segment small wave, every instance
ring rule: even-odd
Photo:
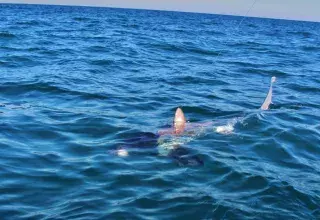
[[[0,50],[1,49],[8,51],[19,51],[22,49],[10,46],[0,46]]]
[[[290,31],[292,32],[287,32],[290,34],[302,36],[306,38],[310,38],[312,35],[312,33],[304,31]]]
[[[260,142],[253,145],[253,151],[262,158],[265,159],[271,163],[277,164],[280,165],[290,165],[294,167],[296,167],[298,163],[298,162],[294,156],[291,151],[289,151],[286,147],[282,145],[276,140],[267,140],[264,142],[272,144],[274,146],[270,149],[267,144],[263,143]]]
[[[23,103],[0,103],[0,107],[5,107],[5,108],[14,110],[19,109],[27,109],[31,107],[29,104]]]
[[[0,66],[7,67],[11,66],[10,65],[9,62],[3,61],[0,60]]]
[[[234,94],[241,93],[241,91],[233,89],[227,88],[223,88],[219,90],[221,91],[221,92],[230,94]]]
[[[231,47],[244,47],[252,49],[257,49],[257,48],[261,49],[265,49],[270,47],[270,45],[264,43],[251,41],[247,41],[243,42],[239,42],[227,44]]]
[[[257,25],[253,24],[249,24],[246,26],[250,27],[255,28],[259,27]]]
[[[189,33],[188,30],[182,29],[177,29],[179,28],[172,30],[172,31],[180,33]]]
[[[27,48],[26,51],[31,52],[37,52],[42,55],[45,54],[43,55],[48,55],[57,56],[62,53],[66,54],[70,53],[74,53],[74,51],[66,49],[56,50],[50,50],[49,48],[41,47],[30,47],[32,48]]]
[[[42,54],[50,56],[59,56],[61,54],[72,54],[75,52],[73,51],[68,49],[54,50],[47,49],[43,49],[38,52],[41,54]]]
[[[32,59],[28,56],[8,56],[6,60],[7,64],[11,67],[21,67],[22,65],[27,66],[33,66],[35,63],[33,59]]]
[[[289,74],[280,70],[269,70],[257,68],[243,68],[240,70],[247,73],[262,74],[266,74],[272,76],[282,77],[287,75]]]
[[[152,44],[150,45],[159,49],[165,50],[166,51],[178,52],[182,52],[186,51],[182,48],[174,44],[166,43],[159,43],[155,44]]]
[[[228,85],[228,83],[224,81],[216,79],[201,77],[195,75],[193,76],[181,76],[167,79],[163,80],[170,85],[190,84],[201,84],[214,85],[218,86],[219,85]]]
[[[73,20],[75,21],[82,22],[86,21],[90,21],[92,19],[85,17],[74,17]]]
[[[68,94],[76,96],[81,96],[85,98],[89,98],[106,99],[108,98],[104,95],[96,93],[89,93],[73,90],[68,89],[57,86],[47,83],[41,82],[27,83],[23,83],[19,82],[21,83],[5,83],[1,85],[0,84],[0,88],[3,92],[4,90],[3,94],[12,95],[16,95],[23,94],[35,91],[46,93],[59,94]]]
[[[206,19],[202,20],[201,24],[206,25],[215,26],[220,24],[220,22],[216,21],[216,18],[212,19]]]
[[[25,49],[30,52],[38,51],[43,50],[41,48],[37,47],[32,47]]]
[[[15,62],[29,62],[33,61],[29,58],[25,56],[12,56],[8,57],[8,60]]]
[[[13,38],[17,36],[9,32],[0,32],[0,39],[3,38],[10,38],[8,39]]]
[[[187,52],[188,51],[202,55],[211,55],[218,56],[219,54],[219,52],[217,51],[207,49],[194,47],[192,48],[187,48]]]
[[[305,107],[302,103],[283,103],[281,104],[274,104],[272,105],[272,109],[287,109],[296,110],[300,110]]]
[[[319,51],[320,49],[320,47],[312,46],[303,46],[301,49],[308,52]]]
[[[100,66],[108,66],[114,64],[115,62],[114,60],[106,59],[101,59],[97,60],[93,60],[89,61],[90,64]]]
[[[22,65],[27,66],[32,66],[36,63],[33,62],[35,61],[30,58],[26,56],[11,56],[7,57],[5,58],[7,59],[0,61],[0,65],[8,67],[13,67],[11,68],[17,67],[21,67]]]
[[[233,64],[238,66],[247,67],[257,68],[263,66],[262,64],[255,63],[249,62],[249,59],[247,62],[237,61],[220,61],[223,63],[229,64]]]
[[[267,194],[269,198],[272,197],[270,198],[276,199],[276,197],[284,195],[287,197],[292,198],[289,202],[291,206],[296,206],[300,208],[304,207],[305,208],[311,211],[311,212],[318,209],[317,202],[316,204],[317,199],[307,193],[303,192],[296,188],[288,182],[284,181],[280,182],[276,182],[272,184],[269,184],[269,187],[262,191],[256,194],[255,196],[259,196],[262,200],[263,203],[266,203],[263,198],[265,198]],[[301,217],[306,214],[304,212],[300,212],[299,215],[303,215],[299,217]],[[296,217],[294,213],[291,214]]]
[[[85,49],[91,52],[105,52],[109,51],[107,47],[105,46],[100,46],[96,45],[98,46],[91,46]]]
[[[183,45],[179,45],[168,43],[160,43],[158,44],[153,44],[152,46],[163,50],[175,52],[188,52],[203,55],[219,56],[219,52],[214,50],[201,48],[193,46]]]
[[[140,26],[137,24],[125,24],[121,26],[125,28],[139,29]]]
[[[40,22],[35,20],[32,20],[28,21],[20,21],[16,22],[16,24],[21,25],[25,25],[36,26],[40,24]]]
[[[288,87],[289,88],[298,92],[307,92],[314,93],[316,94],[320,92],[320,88],[316,87],[312,87],[304,85],[296,84],[289,84]]]

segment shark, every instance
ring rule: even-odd
[[[170,128],[159,130],[158,133],[146,132],[137,133],[134,138],[127,139],[123,145],[117,149],[117,155],[121,157],[125,157],[129,156],[129,148],[157,148],[157,155],[169,157],[175,160],[180,165],[203,165],[204,163],[200,157],[196,155],[192,155],[188,149],[183,147],[188,143],[205,132],[208,127],[213,127],[216,133],[225,134],[231,134],[234,130],[234,125],[241,119],[237,118],[229,121],[226,125],[218,126],[214,126],[214,122],[192,123],[187,122],[185,115],[182,109],[178,107],[175,112],[172,125]],[[269,90],[265,99],[260,108],[262,110],[268,110],[272,101],[273,84],[276,82],[276,76],[271,78]]]

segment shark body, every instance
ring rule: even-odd
[[[125,141],[117,150],[117,155],[123,157],[129,156],[130,149],[143,149],[143,152],[147,150],[151,153],[156,155],[165,156],[171,158],[175,161],[182,166],[192,166],[205,165],[202,159],[196,155],[192,155],[190,151],[186,148],[182,146],[187,143],[192,139],[184,135],[186,128],[186,120],[183,112],[181,108],[177,108],[173,122],[173,126],[168,129],[160,131],[155,134],[151,132],[140,132],[136,134],[133,138],[127,139]]]
[[[202,123],[194,124],[187,123],[185,116],[181,108],[177,108],[175,112],[173,123],[172,127],[167,129],[161,130],[156,134],[149,132],[141,132],[136,134],[134,138],[127,139],[123,145],[117,150],[117,155],[122,157],[129,156],[128,148],[132,148],[153,149],[159,149],[155,152],[158,155],[171,157],[181,165],[202,165],[205,163],[196,155],[191,155],[188,149],[183,146],[192,140],[200,133],[204,131],[204,129],[213,125],[213,122]],[[239,119],[233,120],[226,125],[214,127],[214,131],[221,134],[228,134],[232,133],[234,129],[234,125],[238,122]],[[260,108],[262,110],[268,110],[272,101],[272,94],[273,84],[276,80],[276,76],[271,78],[270,87],[267,96],[265,100]]]

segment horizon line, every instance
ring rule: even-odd
[[[137,10],[142,10],[166,12],[186,13],[199,14],[211,15],[226,16],[242,17],[253,18],[268,19],[279,20],[292,21],[301,22],[305,22],[320,23],[320,21],[314,20],[300,20],[288,18],[273,17],[255,16],[246,15],[232,14],[221,14],[206,12],[187,11],[173,10],[160,9],[142,8],[136,8],[116,7],[100,5],[86,5],[60,4],[32,3],[4,3],[0,2],[0,6],[1,4],[6,5],[4,4],[11,5],[39,5],[56,6],[77,7],[83,7],[104,8],[116,9]]]

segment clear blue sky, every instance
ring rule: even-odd
[[[247,11],[255,0],[0,0],[3,3],[25,3],[48,4],[75,5],[79,5],[102,6],[111,7],[134,8],[149,9],[170,10],[177,11],[200,12],[220,14],[245,15]],[[254,8],[250,11],[249,16],[267,17],[300,20],[305,20],[320,21],[320,0],[257,0]]]

